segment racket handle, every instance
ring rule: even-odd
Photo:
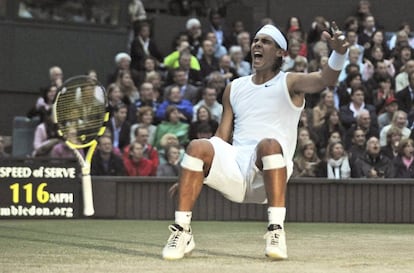
[[[93,200],[92,186],[91,177],[90,175],[84,175],[82,178],[82,186],[83,202],[83,206],[84,210],[83,212],[85,216],[91,216],[95,213],[94,209]]]

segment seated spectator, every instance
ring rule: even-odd
[[[157,149],[152,146],[149,142],[149,131],[147,127],[137,127],[134,131],[133,141],[131,141],[131,143],[135,142],[139,142],[142,145],[143,149],[143,156],[147,159],[151,161],[153,167],[153,171],[150,175],[156,175],[157,168],[159,165],[159,157]],[[128,145],[128,146],[124,148],[124,156],[127,156],[130,151],[130,146],[132,145]]]
[[[123,154],[123,160],[125,169],[128,176],[154,176],[154,167],[152,163],[149,159],[145,158],[143,154],[143,147],[141,143],[134,141],[129,147],[128,152]]]
[[[148,131],[148,143],[153,143],[157,126],[153,125],[154,119],[154,112],[152,107],[148,106],[141,106],[137,112],[137,123],[135,123],[131,125],[130,134],[130,142],[135,142],[136,132],[137,127],[142,128],[146,128]]]
[[[160,123],[157,128],[153,145],[159,150],[161,149],[161,138],[167,133],[172,133],[177,136],[180,145],[185,146],[188,144],[188,138],[189,124],[180,121],[181,114],[178,109],[175,105],[169,105],[165,112],[165,120]]]
[[[294,159],[294,163],[292,177],[317,177],[318,165],[320,163],[320,159],[317,155],[316,146],[312,140],[308,139],[308,140],[304,141],[299,148],[298,152]]]
[[[54,146],[60,142],[60,139],[58,138],[56,125],[54,123],[52,119],[52,115],[51,110],[46,112],[45,120],[38,125],[36,127],[34,135],[32,156],[35,157],[45,156],[49,156]]]
[[[366,104],[364,101],[365,93],[363,87],[352,89],[351,94],[351,101],[349,104],[345,105],[340,108],[340,118],[343,126],[347,129],[351,128],[352,125],[356,123],[356,118],[359,112],[364,109],[369,111],[371,119],[371,123],[377,127],[377,121],[376,110],[374,106],[370,104]]]
[[[160,141],[160,147],[162,147],[158,150],[159,160],[159,165],[161,165],[167,163],[167,159],[166,150],[167,146],[171,146],[171,145],[179,148],[180,162],[184,156],[185,150],[183,146],[179,144],[179,141],[176,135],[171,133],[167,133],[162,136],[162,137]]]
[[[347,150],[348,152],[349,159],[351,166],[354,166],[355,161],[359,156],[365,152],[366,148],[366,141],[365,134],[364,130],[358,128],[353,131],[352,138],[352,143],[351,147]]]
[[[214,87],[210,87],[208,86],[202,89],[202,98],[193,108],[193,113],[194,113],[192,121],[195,121],[197,118],[197,113],[198,109],[202,106],[206,106],[209,110],[211,114],[211,118],[219,123],[221,120],[223,110],[223,106],[217,100],[217,91]]]
[[[147,57],[151,57],[158,62],[162,62],[162,55],[159,50],[157,44],[151,38],[151,28],[149,24],[145,22],[141,22],[138,26],[137,33],[133,40],[131,44],[131,62],[130,66],[137,71],[143,71],[145,66],[145,60]]]
[[[169,106],[175,106],[179,113],[179,119],[184,122],[190,123],[193,117],[193,104],[188,100],[183,98],[183,96],[178,85],[173,85],[166,89],[166,95],[167,97],[165,101],[159,105],[156,111],[156,120],[162,121],[166,119],[166,111]]]
[[[299,52],[301,48],[301,46],[300,42],[296,39],[292,39],[289,39],[289,47],[287,53],[288,54],[284,57],[284,61],[283,64],[281,68],[282,71],[289,71],[293,68],[296,57],[299,56]]]
[[[319,152],[320,150],[319,155],[322,156],[325,152],[325,150],[328,144],[330,136],[331,136],[332,132],[338,132],[342,141],[345,137],[345,133],[346,133],[345,129],[342,125],[339,116],[339,112],[337,109],[333,108],[333,109],[329,110],[325,115],[323,124],[318,128],[316,129],[315,130],[318,136],[318,145],[317,145]]]
[[[373,124],[370,112],[366,109],[362,109],[357,115],[356,120],[356,124],[353,124],[350,129],[347,130],[345,136],[345,146],[347,151],[351,145],[353,133],[356,129],[360,129],[363,130],[366,138],[369,138],[373,136],[379,138],[379,131],[376,125],[377,124]]]
[[[404,138],[409,138],[411,131],[407,126],[408,124],[407,115],[404,111],[398,110],[394,113],[391,123],[388,125],[384,126],[380,132],[380,143],[381,147],[385,146],[386,145],[387,137],[387,133],[390,128],[395,127],[399,128],[401,131],[403,139]]]
[[[181,160],[180,153],[180,147],[179,145],[171,144],[172,145],[168,145],[164,148],[166,157],[165,160],[166,162],[158,166],[157,172],[157,176],[166,176],[175,177],[179,176],[181,167],[180,164]]]
[[[378,124],[379,130],[382,130],[382,128],[391,123],[392,118],[394,114],[398,109],[398,101],[394,97],[391,97],[387,98],[384,104],[384,112],[379,115],[378,118]]]
[[[31,109],[27,115],[29,118],[33,118],[35,116],[39,116],[42,122],[45,117],[46,112],[51,110],[52,108],[54,99],[57,93],[57,89],[58,89],[56,85],[51,85],[46,88],[42,88],[41,92],[41,96],[37,99],[36,103],[33,109]]]
[[[395,77],[395,89],[396,93],[398,93],[409,86],[410,84],[409,78],[409,74],[414,73],[414,60],[412,59],[413,60],[408,60],[405,65],[401,68],[401,70]]]
[[[10,157],[10,154],[5,151],[6,146],[4,137],[2,136],[0,136],[0,159],[2,159]]]
[[[392,77],[388,76],[384,76],[386,77],[382,77],[378,78],[378,85],[379,85],[378,89],[374,90],[373,93],[373,104],[375,107],[378,115],[379,115],[385,112],[386,103],[388,102],[388,104],[389,104],[393,102],[397,102],[397,99],[395,97],[395,92],[394,90],[392,81],[393,81]]]
[[[398,148],[399,144],[402,139],[402,133],[400,128],[394,126],[390,128],[387,132],[386,137],[386,145],[382,147],[381,148],[382,153],[390,158],[390,159],[394,159],[398,154]]]
[[[115,55],[115,63],[116,67],[112,73],[108,75],[107,80],[107,85],[111,84],[116,82],[118,77],[119,77],[120,72],[124,71],[129,72],[135,84],[135,85],[139,85],[139,76],[138,71],[135,70],[130,68],[131,59],[130,55],[124,52],[121,52]]]
[[[104,133],[98,140],[97,150],[95,152],[92,158],[91,167],[91,175],[102,176],[121,176],[125,175],[125,169],[123,163],[122,158],[113,152],[112,140],[110,134]]]
[[[127,120],[127,112],[128,106],[122,103],[115,106],[113,116],[109,120],[107,124],[107,131],[111,133],[113,146],[114,148],[114,152],[121,155],[123,150],[125,146],[129,145],[130,141],[130,124]]]
[[[383,155],[380,148],[379,139],[376,137],[370,137],[367,142],[366,152],[356,159],[354,166],[351,166],[352,173],[352,177],[361,178],[390,178],[394,177],[394,170],[392,162],[387,156]]]
[[[409,85],[403,89],[399,92],[396,93],[396,98],[398,101],[398,105],[399,110],[401,110],[407,113],[407,114],[410,113],[413,108],[414,102],[413,96],[414,94],[414,71],[407,75],[409,80]]]
[[[400,143],[398,147],[398,155],[395,159],[394,157],[393,163],[395,174],[394,178],[414,178],[414,141],[411,139],[405,139],[400,141]]]
[[[226,83],[227,84],[239,77],[238,73],[237,73],[236,69],[231,66],[231,60],[229,55],[225,54],[226,55],[221,56],[219,60],[219,71],[223,76]]]
[[[322,161],[319,167],[319,177],[323,177],[331,179],[346,179],[351,177],[351,170],[348,156],[341,141],[336,142],[332,142],[328,144],[326,158]]]
[[[306,57],[301,56],[297,56],[294,61],[294,63],[292,69],[289,71],[294,72],[307,73],[308,71],[308,62],[306,58]]]
[[[136,123],[137,121],[137,115],[139,115],[139,109],[142,107],[147,106],[152,108],[154,112],[156,111],[159,104],[155,99],[154,91],[154,87],[152,83],[148,82],[143,82],[140,87],[139,89],[140,97],[134,103],[129,106],[128,113],[128,121],[132,124]],[[158,120],[155,120],[154,123],[158,123]]]
[[[321,95],[319,103],[314,107],[312,108],[313,126],[314,128],[318,128],[324,124],[325,120],[326,114],[334,109],[334,99],[333,92],[328,88],[322,92]]]
[[[243,56],[242,49],[240,46],[232,46],[229,51],[229,55],[231,60],[231,67],[234,68],[239,76],[246,76],[251,74],[251,66],[249,62],[243,60]]]
[[[111,83],[107,88],[108,106],[108,112],[110,113],[110,117],[112,117],[115,109],[116,105],[123,103],[128,103],[127,99],[125,97],[121,91],[120,87],[115,83]]]
[[[206,40],[210,40],[213,44],[214,52],[214,56],[218,59],[220,59],[222,56],[227,55],[227,48],[219,43],[217,42],[217,38],[214,32],[210,31],[208,32],[206,32],[205,37]],[[200,60],[203,54],[203,49],[200,47],[197,53],[197,58]]]
[[[206,83],[205,85],[216,89],[217,93],[217,101],[220,103],[222,103],[222,99],[223,95],[226,85],[226,80],[222,74],[218,71],[213,71],[206,79]]]
[[[124,71],[120,71],[117,78],[116,83],[119,87],[125,99],[125,104],[130,105],[140,98],[139,94],[138,89],[135,84],[130,73],[130,71],[126,70],[122,70]]]
[[[51,86],[55,86],[58,88],[62,86],[64,77],[61,67],[57,66],[53,66],[49,68],[49,74],[50,84]]]
[[[172,84],[168,85],[165,89],[168,91],[169,88],[176,85],[179,87],[181,96],[185,99],[189,101],[193,104],[196,104],[197,102],[200,98],[199,87],[194,85],[189,82],[188,77],[189,76],[186,70],[181,68],[179,68],[172,71],[173,77],[173,79]],[[164,100],[168,98],[168,94],[167,91],[164,95]]]
[[[163,93],[164,79],[162,75],[159,71],[150,71],[146,76],[145,82],[150,82],[153,86],[153,101],[156,103],[161,103],[163,100]],[[140,89],[140,99],[142,99],[142,93]]]
[[[201,76],[203,79],[207,77],[211,73],[215,71],[219,71],[219,63],[218,59],[214,55],[214,48],[213,44],[210,40],[206,39],[205,39],[202,44],[203,53],[201,57],[200,59],[199,57],[200,68],[200,72]]]
[[[200,128],[202,128],[203,134],[204,138],[209,138],[208,135],[204,135],[206,133],[210,132],[210,137],[215,134],[216,131],[218,127],[218,122],[212,118],[211,114],[207,106],[200,106],[197,111],[196,116],[197,116],[196,120],[190,123],[189,132],[189,138],[190,140],[194,139],[198,139],[201,138],[199,134],[201,133]]]
[[[62,140],[60,140],[57,144],[53,146],[52,151],[51,149],[50,157],[55,158],[76,158],[76,156],[73,150]],[[77,131],[75,127],[70,127],[67,132],[67,136],[65,136],[66,139],[72,143],[78,143],[77,138]],[[78,149],[78,150],[83,157],[84,153],[83,149]]]
[[[343,106],[348,105],[351,101],[351,96],[352,90],[363,87],[362,77],[360,73],[358,72],[348,72],[346,79],[344,81],[340,82],[337,88],[337,93],[339,101],[339,108]]]
[[[177,46],[176,50],[171,53],[165,57],[163,62],[164,66],[168,69],[175,69],[180,67],[179,59],[182,54],[190,54],[190,68],[191,68],[198,71],[200,70],[200,65],[198,60],[196,56],[192,55],[190,49],[190,45],[188,41],[181,41],[179,45]]]

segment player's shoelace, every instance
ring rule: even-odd
[[[280,225],[277,225],[273,224],[268,226],[268,233],[264,236],[268,237],[269,235],[271,239],[270,244],[276,246],[278,246],[279,242],[279,237],[280,235],[278,231],[283,229],[282,228]]]
[[[177,247],[180,237],[182,234],[184,229],[179,225],[178,224],[174,224],[169,226],[169,229],[172,233],[169,238],[168,241],[167,245],[169,248],[173,248]]]

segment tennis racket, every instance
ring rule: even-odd
[[[93,154],[97,145],[97,138],[103,134],[105,130],[105,125],[109,118],[109,114],[107,111],[107,98],[105,89],[98,81],[87,76],[75,76],[65,81],[58,91],[53,104],[53,117],[57,127],[58,134],[65,142],[68,147],[72,149],[78,160],[81,166],[82,174],[82,182],[83,212],[85,216],[90,216],[94,214],[93,196],[90,172],[90,166]],[[85,150],[88,148],[84,159],[82,153],[78,150]]]

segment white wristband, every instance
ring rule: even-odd
[[[336,71],[340,71],[342,70],[345,63],[348,52],[348,51],[344,54],[340,54],[335,51],[333,51],[328,60],[328,64],[330,68]]]

